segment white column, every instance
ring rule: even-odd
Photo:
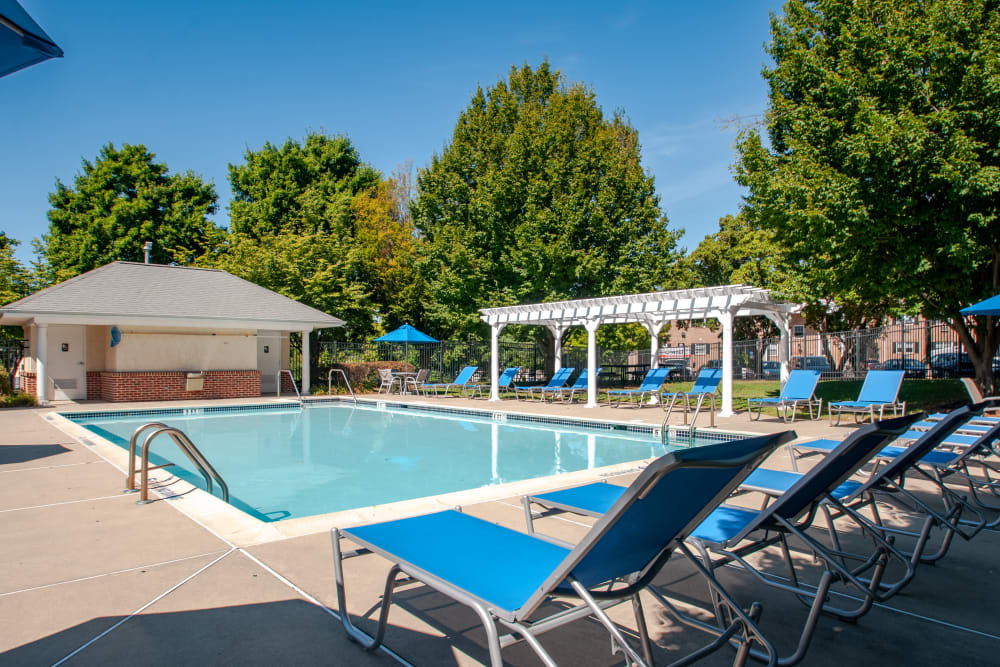
[[[500,374],[499,369],[499,337],[504,325],[498,323],[496,324],[491,324],[491,353],[490,368],[491,380],[490,401],[499,401],[498,383]]]
[[[47,324],[35,324],[35,332],[34,349],[36,362],[35,366],[36,378],[36,394],[39,404],[45,404],[47,397],[47,370],[46,366],[47,352]]]
[[[557,325],[547,325],[547,329],[551,332],[554,338],[554,370],[557,371],[562,368],[562,336],[566,329],[566,327]]]
[[[650,356],[651,368],[659,368],[658,355],[659,343],[658,336],[665,323],[655,323],[647,322],[643,324],[651,336],[650,351]]]
[[[721,408],[717,416],[724,417],[729,417],[734,414],[732,406],[733,358],[733,313],[727,310],[721,312],[718,316],[723,329],[722,352],[722,395]]]
[[[587,332],[588,350],[588,400],[585,407],[590,408],[598,407],[597,398],[598,393],[597,362],[596,330],[600,325],[599,319],[585,322],[585,328]]]
[[[301,347],[302,357],[301,380],[301,395],[308,395],[310,392],[311,381],[310,374],[310,331],[301,331],[302,341]]]

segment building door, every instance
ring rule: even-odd
[[[85,327],[69,325],[50,325],[48,329],[47,374],[53,387],[52,400],[68,400],[85,399],[87,395],[86,386],[85,345]]]
[[[274,331],[261,331],[257,333],[258,344],[257,349],[258,369],[261,373],[261,394],[277,393],[277,377],[276,376],[281,367],[280,361],[281,357],[281,339],[280,332]]]

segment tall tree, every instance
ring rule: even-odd
[[[257,239],[284,233],[340,233],[352,227],[351,200],[357,194],[377,186],[382,178],[375,169],[362,163],[356,150],[346,136],[331,136],[321,132],[310,132],[302,143],[289,139],[279,148],[267,142],[260,150],[246,150],[243,165],[229,165],[229,176],[233,197],[230,207],[231,231]]]
[[[55,192],[50,194],[49,230],[34,247],[41,257],[41,273],[50,282],[61,281],[115,260],[143,261],[145,240],[154,242],[151,261],[158,263],[188,263],[219,241],[220,231],[206,216],[216,211],[217,197],[214,186],[193,173],[170,174],[166,164],[155,161],[155,155],[142,145],[123,144],[120,150],[110,143],[101,149],[95,162],[83,160],[83,169],[70,188],[57,180]]]
[[[28,295],[32,290],[31,275],[24,265],[15,257],[14,252],[19,244],[17,240],[7,237],[5,233],[0,230],[0,306],[7,304]]]
[[[995,0],[788,0],[781,15],[773,17],[768,50],[774,65],[762,70],[769,87],[769,105],[764,119],[768,143],[756,129],[745,132],[738,143],[737,180],[749,189],[745,213],[753,223],[773,230],[798,278],[816,299],[854,300],[872,309],[919,310],[925,317],[945,319],[955,329],[977,367],[977,383],[988,391],[994,384],[991,361],[1000,343],[995,317],[967,321],[958,310],[1000,290],[1000,4]]]
[[[669,229],[654,189],[653,178],[643,170],[637,133],[619,112],[605,119],[593,91],[579,83],[570,85],[544,61],[537,69],[512,67],[507,79],[484,91],[480,86],[460,116],[449,144],[418,177],[418,196],[412,207],[414,222],[423,236],[421,270],[428,286],[427,320],[432,331],[440,335],[484,333],[477,311],[482,307],[643,291],[672,285],[678,233]]]

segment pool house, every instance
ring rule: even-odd
[[[53,400],[95,400],[120,401],[241,398],[276,392],[279,382],[290,383],[289,374],[278,375],[290,367],[289,333],[301,333],[303,358],[309,358],[309,333],[315,329],[343,326],[342,320],[220,270],[115,261],[0,308],[0,325],[22,326],[27,347],[19,373],[22,386],[42,402]],[[310,385],[309,364],[302,364],[301,388],[307,393]]]

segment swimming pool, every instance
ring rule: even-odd
[[[157,420],[184,431],[228,482],[231,504],[260,520],[269,522],[382,504],[651,458],[691,443],[665,445],[649,426],[640,429],[616,424],[585,425],[545,423],[537,417],[507,415],[444,414],[381,406],[336,403],[278,409],[213,411],[193,409],[102,414],[62,415],[92,432],[127,450],[129,437],[138,426]],[[168,438],[160,438],[151,451],[151,462],[174,461],[170,472],[204,490],[204,481]],[[719,441],[699,436],[694,445]]]

